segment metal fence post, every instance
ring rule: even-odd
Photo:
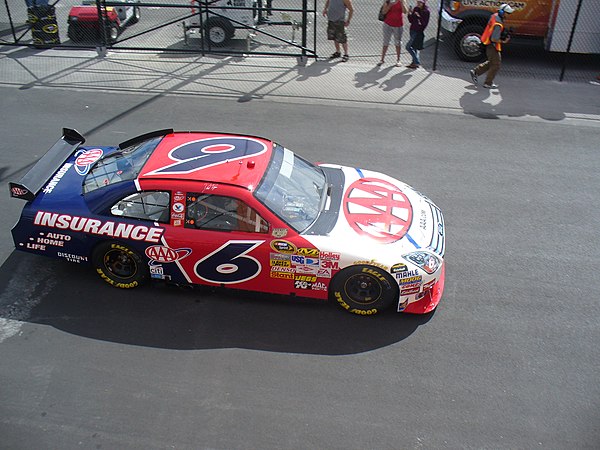
[[[574,35],[577,24],[581,6],[583,0],[579,0],[577,6],[573,23],[571,30],[567,47],[561,70],[561,75],[560,73],[559,81],[563,81],[566,68]]]
[[[432,70],[435,71],[437,67],[437,61],[439,44],[441,31],[442,10],[443,6],[443,0],[440,0],[439,3],[438,19],[436,35],[436,41],[435,45],[434,54],[433,65]]]

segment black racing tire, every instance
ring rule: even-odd
[[[84,30],[80,26],[76,25],[69,25],[68,28],[67,34],[70,40],[74,42],[81,42],[85,40],[86,34]]]
[[[330,295],[343,308],[349,312],[359,315],[372,315],[388,308],[397,303],[399,296],[399,290],[398,285],[391,275],[384,270],[374,266],[364,265],[356,265],[344,269],[337,274],[330,284]]]
[[[115,22],[110,22],[106,24],[106,37],[108,44],[112,44],[116,42],[120,34],[120,29],[119,25]]]
[[[485,26],[480,24],[469,24],[461,26],[455,33],[454,38],[454,49],[456,54],[461,60],[469,62],[477,62],[483,60],[485,56],[481,44],[481,36],[484,30]]]
[[[217,47],[222,47],[227,45],[233,36],[235,31],[233,27],[229,21],[219,18],[215,18],[208,21],[205,28],[205,37],[210,43],[210,45]]]
[[[101,278],[109,284],[115,287],[123,289],[129,289],[137,287],[145,283],[149,278],[149,271],[147,266],[137,252],[125,244],[117,242],[103,242],[96,247],[92,256],[92,262],[94,267]]]
[[[140,18],[140,7],[134,7],[133,14],[133,15],[130,20],[129,23],[132,24],[138,23]]]

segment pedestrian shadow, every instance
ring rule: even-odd
[[[405,70],[396,74],[387,80],[383,81],[380,86],[381,86],[382,90],[387,91],[391,91],[397,89],[401,89],[405,87],[407,81],[411,79],[411,74],[415,72],[412,71]]]
[[[298,65],[298,76],[295,81],[306,81],[313,78],[325,75],[331,71],[332,64],[328,62],[315,60],[311,64],[307,65]]]
[[[355,80],[355,87],[360,88],[366,90],[379,85],[380,84],[379,80],[384,77],[388,75],[391,70],[393,66],[391,66],[381,69],[381,66],[376,66],[366,72],[356,72],[354,80]]]
[[[507,87],[491,90],[480,87],[471,86],[462,96],[459,101],[461,107],[464,113],[486,119],[498,119],[502,117],[520,117],[531,116],[550,121],[558,121],[563,120],[566,116],[563,108],[557,108],[557,102],[552,102],[547,104],[539,101],[540,95],[548,95],[542,92],[517,90]]]

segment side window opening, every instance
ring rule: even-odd
[[[128,196],[116,203],[111,209],[111,214],[115,216],[149,220],[160,222],[169,222],[169,214],[170,196],[169,192],[159,191],[151,191],[147,192],[139,192]]]
[[[244,202],[236,198],[223,196],[194,193],[188,193],[187,197],[186,218],[185,224],[186,228],[207,229],[226,231],[236,231],[262,233],[268,233],[269,229],[269,225],[267,221],[261,217],[258,213]]]

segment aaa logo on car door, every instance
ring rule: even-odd
[[[175,148],[169,152],[169,157],[174,163],[168,165],[148,173],[147,175],[162,175],[187,174],[226,162],[237,160],[264,153],[267,149],[265,144],[255,139],[244,137],[215,137],[213,138],[207,138],[183,144]]]
[[[382,243],[390,243],[399,240],[406,234],[411,224],[413,215],[411,203],[404,193],[396,186],[384,180],[372,178],[362,178],[353,183],[346,192],[344,200],[344,214],[351,227],[359,234],[368,236]]]
[[[215,283],[231,284],[244,282],[252,279],[260,273],[262,267],[259,261],[255,258],[249,255],[251,251],[263,243],[265,241],[259,241],[233,240],[227,242],[216,250],[197,262],[194,267],[194,271],[197,276],[203,280]]]

